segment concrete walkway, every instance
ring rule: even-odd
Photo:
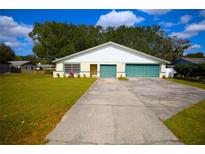
[[[48,134],[47,139],[49,140],[48,144],[181,144],[177,138],[172,133],[162,122],[160,119],[165,120],[183,108],[188,106],[195,102],[205,98],[205,91],[199,89],[181,85],[158,79],[141,79],[131,79],[128,81],[119,81],[116,79],[98,79],[96,82],[87,92],[65,115],[62,120],[50,134]]]

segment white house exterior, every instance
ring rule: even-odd
[[[107,42],[107,43],[85,50],[53,61],[56,65],[56,70],[53,74],[54,78],[59,76],[62,77],[67,76],[71,73],[68,72],[73,72],[75,76],[79,75],[82,77],[121,77],[161,77],[165,74],[166,70],[166,66],[169,62],[133,49],[129,48],[113,42]]]

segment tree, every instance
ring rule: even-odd
[[[24,56],[23,59],[24,60],[30,61],[30,62],[34,64],[39,62],[39,59],[34,55],[26,55],[28,56]]]
[[[15,56],[15,54],[13,50],[8,46],[2,43],[0,45],[0,63],[7,63],[9,61],[14,60]]]
[[[16,55],[15,58],[16,61],[23,61],[24,60],[22,56]]]
[[[58,58],[78,52],[95,46],[109,41],[112,41],[126,46],[152,55],[157,57],[171,61],[175,60],[177,58],[182,56],[185,49],[189,48],[189,41],[180,39],[166,35],[164,31],[158,26],[131,27],[121,26],[117,28],[109,27],[105,29],[99,26],[76,25],[72,24],[52,22],[47,22],[43,23],[35,23],[33,30],[29,35],[32,39],[34,43],[33,51],[38,57],[50,60],[54,58]]]
[[[178,38],[174,36],[175,37],[172,37],[173,46],[173,50],[174,54],[172,55],[174,55],[173,60],[177,59],[178,58],[183,56],[183,52],[190,47],[190,41],[188,40],[178,39]]]
[[[179,64],[174,66],[175,71],[176,69],[177,75],[178,75],[183,78],[189,79],[192,78],[203,77],[204,79],[205,75],[205,63],[201,63],[203,64]]]
[[[186,55],[185,57],[192,58],[203,58],[204,56],[205,55],[201,52],[196,52],[198,53],[191,53]]]

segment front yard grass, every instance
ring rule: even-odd
[[[53,78],[49,75],[38,74],[32,73],[21,73],[19,74],[8,74],[0,75],[0,144],[43,144],[46,142],[44,140],[46,135],[51,131],[60,120],[64,113],[71,108],[71,107],[80,97],[91,85],[96,80],[93,78]]]
[[[166,80],[179,83],[191,86],[203,89],[205,89],[205,84],[201,82],[196,82],[190,81],[179,79],[166,79]]]
[[[186,144],[205,144],[205,100],[202,101],[192,106],[181,111],[169,119],[164,122],[167,127],[182,141]]]

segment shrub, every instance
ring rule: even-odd
[[[83,77],[86,78],[86,76],[87,75],[83,74]]]
[[[78,74],[77,77],[80,78],[80,74]]]
[[[69,73],[69,76],[70,78],[74,78],[74,74],[71,70]]]
[[[162,79],[166,79],[166,76],[164,75],[163,74]]]
[[[205,77],[205,64],[178,64],[180,65],[176,65],[174,68],[177,73],[175,77],[178,77],[188,79],[195,79],[195,80],[202,77],[202,78]]]
[[[58,79],[60,76],[60,74],[58,72],[57,75]]]
[[[10,69],[10,72],[13,73],[21,73],[21,68],[13,67],[13,65]]]
[[[118,79],[118,80],[127,81],[125,80],[129,80],[125,77],[120,76]]]

